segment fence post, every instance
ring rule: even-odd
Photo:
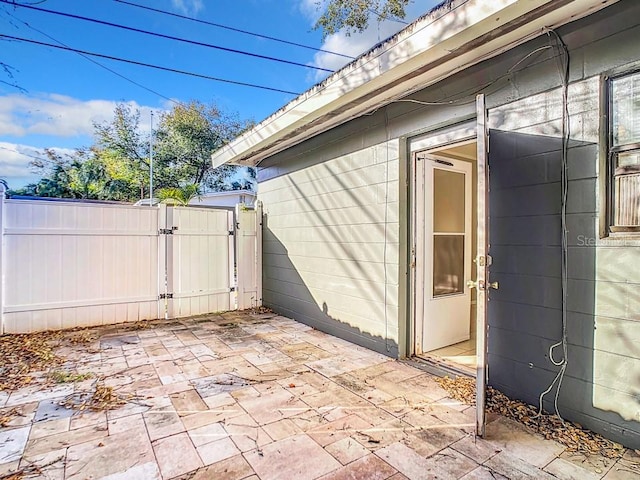
[[[157,204],[158,212],[158,302],[158,318],[168,319],[170,314],[169,309],[169,299],[166,297],[169,292],[170,276],[170,269],[169,240],[167,235],[160,233],[169,227],[170,222],[167,205],[162,203]]]
[[[244,273],[245,269],[244,265],[245,261],[242,248],[244,227],[242,215],[244,204],[236,204],[235,209],[235,213],[234,244],[233,246],[235,254],[235,280],[236,302],[236,309],[243,310],[247,308],[244,302],[244,292],[246,288],[246,277]]]
[[[5,186],[0,182],[0,335],[5,334],[4,302],[5,294],[5,286],[6,284],[4,259],[5,243],[4,227],[5,215]]]
[[[237,223],[239,220],[237,206],[236,209],[228,212],[227,223],[229,233],[228,248],[228,282],[230,294],[229,295],[229,306],[230,310],[235,310],[239,309],[240,296],[239,291],[239,285],[238,260],[239,256],[237,248],[238,244],[238,232]]]

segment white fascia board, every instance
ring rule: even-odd
[[[432,84],[540,34],[544,27],[555,27],[592,13],[613,3],[618,0],[459,0],[418,20],[394,37],[366,55],[356,60],[297,98],[255,127],[212,155],[213,167],[228,163],[254,166],[265,158],[324,131]]]

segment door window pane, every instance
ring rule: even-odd
[[[464,233],[465,229],[465,177],[464,173],[454,172],[435,168],[433,171],[434,191],[433,213],[434,217],[434,222],[433,231],[441,233]]]
[[[433,250],[434,254],[433,263],[433,296],[435,297],[463,292],[464,288],[464,235],[434,235]]]

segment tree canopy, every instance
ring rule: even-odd
[[[380,21],[387,19],[403,19],[406,15],[405,9],[412,0],[328,0],[324,2],[317,2],[318,8],[323,13],[316,22],[314,28],[322,30],[324,37],[342,30],[347,35],[365,30],[369,26],[369,22],[372,17]]]
[[[148,197],[151,153],[150,147],[153,143],[153,179],[154,191],[165,189],[172,190],[217,191],[251,187],[251,180],[256,177],[254,171],[244,172],[245,168],[227,165],[214,169],[211,163],[211,154],[251,126],[252,122],[242,121],[236,117],[222,113],[216,106],[194,101],[184,104],[177,104],[170,110],[160,115],[158,125],[154,132],[146,132],[141,128],[139,111],[125,104],[117,104],[112,121],[94,125],[94,141],[91,147],[77,149],[72,155],[60,155],[52,150],[45,150],[46,159],[32,161],[30,165],[44,176],[39,182],[11,192],[15,194],[124,201],[134,201]]]

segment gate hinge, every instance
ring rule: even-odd
[[[158,234],[161,235],[169,235],[173,234],[174,231],[178,230],[178,227],[176,226],[170,227],[172,228],[159,229]]]
[[[173,293],[162,293],[159,295],[159,299],[172,299],[173,297]]]

